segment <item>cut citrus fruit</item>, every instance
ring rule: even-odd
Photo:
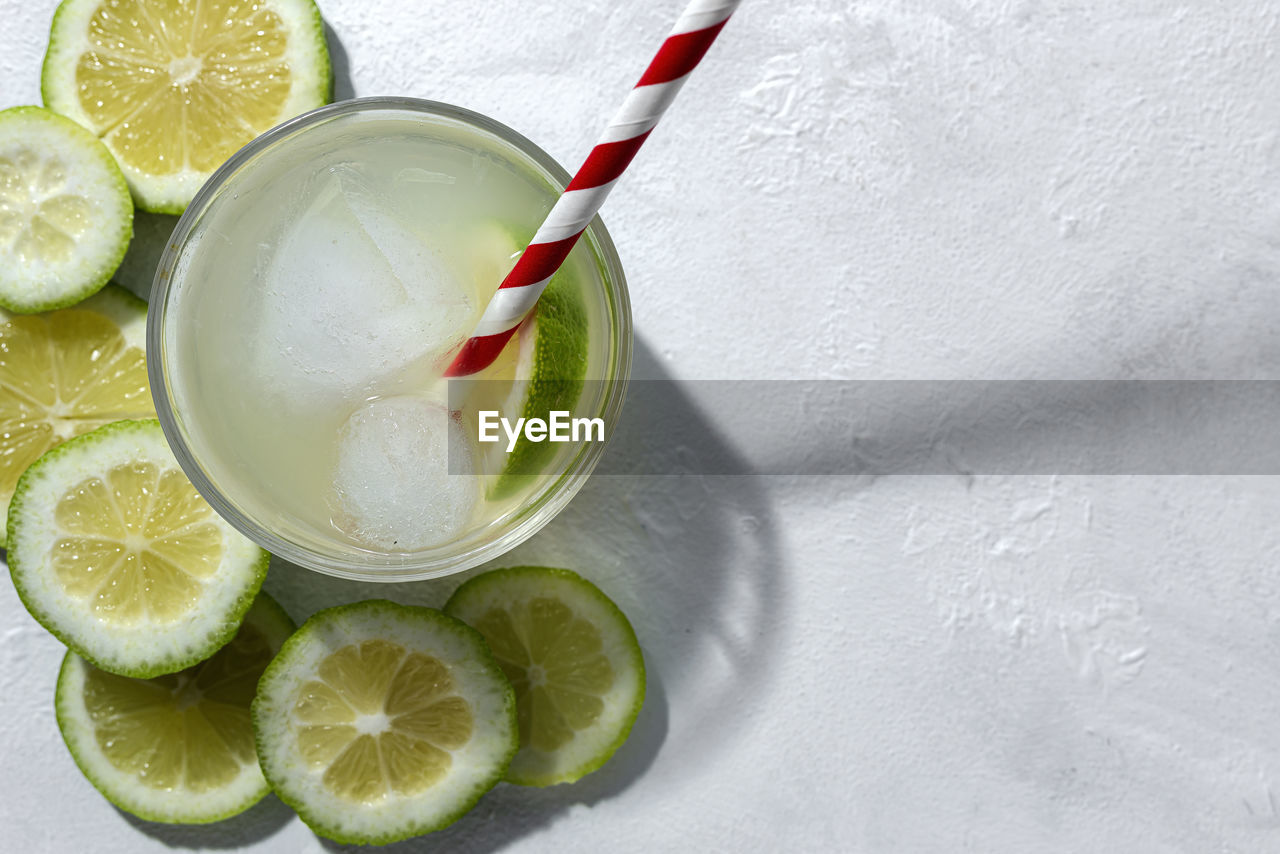
[[[118,286],[111,285],[75,307],[32,316],[18,316],[0,309],[0,546],[4,545],[9,503],[19,477],[40,455],[65,440],[116,420],[154,417],[154,410],[148,384],[145,354],[146,304]]]
[[[243,145],[283,120],[326,103],[331,93],[331,69],[320,13],[311,0],[64,0],[55,15],[42,74],[44,105],[80,123],[102,139],[118,160],[139,207],[152,212],[180,214],[209,175]]]
[[[172,823],[208,823],[240,813],[261,799],[270,790],[259,768],[254,747],[250,708],[261,673],[295,627],[283,609],[265,594],[260,594],[233,639],[207,660],[178,673],[143,680],[112,674],[95,667],[73,652],[66,653],[58,679],[56,705],[59,728],[76,763],[93,785],[116,806],[149,821]]]
[[[470,399],[463,416],[470,418],[470,435],[479,435],[477,414],[481,409],[496,410],[514,424],[517,418],[549,419],[551,411],[571,411],[582,393],[588,358],[588,339],[586,311],[577,283],[564,267],[550,281],[538,301],[535,313],[523,323],[489,368],[465,380],[455,380],[451,394],[456,400]],[[529,441],[522,435],[508,454],[506,439],[485,446],[491,457],[483,469],[496,475],[486,492],[489,500],[498,500],[528,485],[530,478],[547,469],[551,457],[564,446],[559,443]],[[521,242],[503,224],[491,223],[474,231],[472,256],[483,260],[499,259],[500,263],[484,263],[481,269],[492,272],[492,282],[500,282],[514,264],[527,240]]]
[[[270,556],[232,528],[198,495],[177,464],[157,421],[119,421],[73,439],[44,454],[20,477],[10,509],[8,555],[12,579],[25,606],[41,624],[91,664],[114,673],[142,678],[175,672],[206,658],[231,638],[262,583]]]
[[[481,631],[516,691],[521,746],[508,771],[506,780],[522,785],[541,786],[571,782],[601,767],[626,739],[643,703],[645,687],[644,660],[632,627],[616,605],[595,586],[569,570],[540,567],[520,567],[486,572],[465,582],[446,603],[445,611]]]
[[[121,263],[132,235],[133,206],[126,183],[111,154],[97,138],[74,122],[40,107],[16,107],[0,111],[0,307],[21,313],[33,313],[71,305],[100,290]]]
[[[500,780],[516,748],[515,702],[511,687],[476,631],[438,611],[374,600],[324,610],[311,618],[286,644],[264,674],[252,711],[261,767],[279,797],[294,808],[315,833],[338,841],[381,844],[436,830],[453,822]]]

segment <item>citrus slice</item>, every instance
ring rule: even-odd
[[[145,356],[146,304],[116,285],[109,285],[88,300],[70,308],[32,316],[19,316],[0,309],[0,548],[4,545],[9,503],[20,474],[44,452],[70,438],[116,420],[153,417],[155,413],[149,389]]]
[[[452,381],[451,397],[468,402],[463,412],[473,436],[479,436],[478,411],[495,410],[514,424],[517,418],[548,420],[552,411],[572,411],[583,390],[588,358],[587,312],[576,280],[563,268],[550,281],[538,301],[535,311],[523,324],[489,367],[467,379]],[[550,459],[564,447],[563,443],[530,442],[522,435],[508,454],[506,437],[500,434],[498,443],[481,445],[489,456],[481,470],[495,475],[486,491],[489,500],[499,500],[530,484],[532,478],[547,469]],[[492,282],[499,282],[510,270],[524,245],[503,224],[491,223],[474,231],[472,256],[483,260],[482,269],[493,272]]]
[[[209,823],[240,813],[261,799],[270,790],[259,768],[253,742],[250,707],[261,673],[295,627],[283,609],[265,594],[260,594],[233,639],[207,660],[178,673],[143,680],[112,674],[95,667],[73,652],[66,653],[57,683],[56,708],[59,727],[73,759],[90,782],[114,805],[149,821],[172,823]]]
[[[77,303],[102,288],[122,262],[133,232],[133,207],[125,180],[107,148],[88,131],[68,119],[38,107],[15,107],[0,111],[0,307],[25,314],[44,311]]]
[[[18,595],[36,620],[92,665],[116,674],[145,678],[178,671],[208,657],[231,638],[262,583],[269,556],[221,519],[194,489],[177,464],[156,421],[120,421],[73,439],[42,456],[20,477],[9,512],[8,562]]]
[[[118,161],[140,208],[152,212],[180,214],[209,175],[243,145],[283,120],[326,103],[331,94],[331,68],[320,14],[312,0],[176,0],[64,0],[55,14],[42,74],[44,105],[78,122],[103,140]]]
[[[318,834],[340,842],[385,843],[436,830],[453,822],[500,780],[516,748],[515,700],[510,686],[477,632],[436,610],[373,600],[324,610],[311,618],[286,644],[264,674],[252,709],[260,763],[274,790]]]
[[[543,786],[574,781],[602,766],[626,739],[644,701],[645,671],[643,656],[630,623],[613,602],[594,585],[569,570],[540,567],[521,567],[490,571],[466,581],[445,605],[445,612],[480,630],[516,691],[521,748],[509,767],[506,780],[522,785]]]

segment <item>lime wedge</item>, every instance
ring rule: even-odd
[[[438,611],[374,600],[324,610],[311,618],[286,644],[263,676],[252,711],[261,767],[276,793],[318,834],[340,842],[383,844],[440,829],[456,820],[500,780],[516,748],[515,700],[510,686],[477,632]]]
[[[181,213],[210,174],[242,146],[281,121],[326,103],[331,94],[331,68],[320,14],[312,0],[201,0],[195,3],[166,0],[64,0],[55,15],[42,73],[44,105],[84,126],[102,139],[118,161],[140,208],[155,213]]]
[[[72,121],[40,107],[16,107],[0,111],[0,307],[19,313],[33,313],[75,304],[101,289],[121,263],[132,235],[133,207],[125,181],[110,152],[94,136]]]
[[[8,558],[12,579],[25,606],[37,621],[95,667],[122,675],[144,678],[175,672],[207,658],[233,636],[264,579],[269,556],[223,521],[196,492],[175,461],[157,421],[120,421],[73,439],[41,456],[19,479],[8,516]]]
[[[149,821],[172,823],[206,823],[226,818],[248,809],[270,790],[258,766],[249,709],[261,674],[294,627],[286,612],[264,593],[259,595],[234,638],[206,661],[177,673],[144,680],[112,674],[94,667],[73,652],[66,653],[58,680],[56,705],[59,728],[71,754],[86,777],[114,805]]]
[[[467,400],[466,417],[472,436],[479,435],[478,412],[483,409],[500,411],[512,424],[520,417],[548,419],[552,410],[572,411],[582,392],[587,367],[588,343],[586,309],[576,281],[563,270],[551,279],[539,300],[533,315],[525,321],[491,366],[472,377],[452,382],[468,384],[470,391],[454,392],[455,399]],[[563,445],[549,442],[533,443],[521,436],[511,453],[506,453],[506,440],[483,447],[493,456],[484,470],[498,473],[487,489],[488,500],[500,500],[530,484],[532,478],[542,473]],[[525,245],[507,227],[496,222],[474,230],[472,256],[482,260],[483,268],[497,283],[508,273]]]
[[[574,781],[602,766],[626,739],[643,703],[645,684],[644,659],[630,623],[613,602],[594,585],[569,570],[540,567],[520,567],[486,572],[465,582],[446,603],[445,612],[480,630],[516,691],[521,746],[507,773],[506,780],[522,785],[543,786]]]
[[[4,545],[9,503],[19,477],[44,452],[70,438],[116,420],[155,417],[148,384],[145,357],[146,304],[118,286],[111,285],[75,307],[32,316],[19,316],[0,309],[0,548]]]

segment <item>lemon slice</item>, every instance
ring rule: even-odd
[[[630,623],[613,602],[594,585],[569,570],[540,567],[520,567],[487,572],[464,583],[449,600],[444,611],[481,631],[516,691],[521,749],[512,762],[505,779],[521,785],[541,786],[571,782],[602,766],[626,739],[644,701],[645,675],[643,656]]]
[[[55,15],[41,77],[45,105],[83,125],[103,140],[119,163],[140,208],[153,212],[180,214],[209,175],[242,146],[281,121],[326,103],[331,94],[331,70],[320,13],[310,0],[64,0]]]
[[[12,579],[24,604],[36,620],[92,665],[116,674],[145,678],[178,671],[208,657],[231,638],[262,583],[269,556],[223,521],[196,492],[175,461],[157,421],[119,421],[73,439],[41,456],[20,478],[10,507],[8,557]]]
[[[16,107],[0,111],[0,307],[27,314],[74,304],[101,289],[121,263],[132,235],[133,207],[125,180],[108,150],[93,135],[72,121],[40,107]]]
[[[381,844],[436,830],[455,821],[501,778],[516,747],[515,701],[511,688],[478,633],[435,610],[375,600],[325,610],[312,617],[286,644],[263,676],[252,711],[261,768],[279,797],[294,808],[315,833],[338,841]]]
[[[154,409],[148,383],[145,357],[146,304],[118,286],[110,285],[89,299],[72,308],[31,316],[18,316],[0,309],[0,546],[4,545],[9,503],[20,474],[47,450],[72,437],[117,420],[154,417]]]
[[[144,680],[112,674],[94,667],[73,652],[66,653],[57,683],[56,706],[59,729],[74,759],[89,781],[116,806],[149,821],[172,823],[206,823],[226,818],[250,807],[270,791],[257,763],[249,708],[262,672],[294,627],[284,610],[265,594],[260,594],[234,638],[206,661],[177,673]]]

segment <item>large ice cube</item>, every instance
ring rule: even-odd
[[[480,496],[466,433],[445,406],[418,396],[400,396],[377,400],[363,405],[352,414],[341,430],[334,482],[335,522],[350,536],[369,547],[387,551],[414,551],[453,539],[464,531]]]
[[[457,275],[390,210],[380,204],[377,189],[354,165],[342,164],[322,171],[310,193],[310,204],[296,214],[284,232],[267,265],[260,309],[255,361],[262,378],[285,394],[304,396],[309,388],[345,394],[374,391],[377,384],[410,370],[426,377],[441,371],[446,355],[468,335],[474,300]]]

